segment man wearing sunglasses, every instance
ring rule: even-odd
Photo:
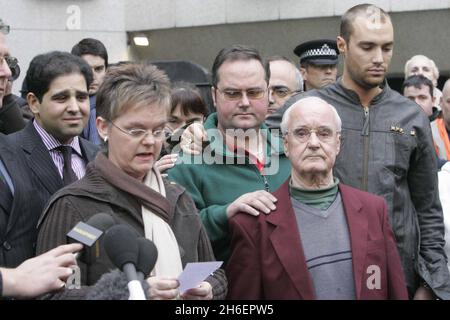
[[[10,56],[9,49],[6,45],[5,35],[9,33],[9,26],[4,24],[0,18],[0,101],[2,101],[4,96],[5,92],[6,85],[8,80],[11,76],[11,70],[8,64],[8,60]],[[2,107],[2,103],[0,103],[0,107]]]
[[[10,94],[12,82],[19,71],[17,59],[11,56],[8,48],[3,44],[0,56],[0,65],[6,65],[9,70],[8,76],[4,71],[0,76],[0,102],[2,102],[0,105],[0,132],[6,134],[12,133],[22,129],[26,123],[24,119],[20,108],[15,99],[14,95]],[[10,27],[0,19],[0,37],[4,38],[5,35],[9,33]],[[1,41],[5,44],[4,40]]]
[[[209,116],[204,124],[209,140],[202,153],[193,157],[184,154],[179,158],[175,167],[168,171],[169,178],[182,185],[192,196],[210,238],[216,258],[224,261],[228,259],[230,250],[229,245],[228,220],[238,212],[258,216],[261,212],[267,214],[276,208],[276,198],[271,195],[289,176],[290,165],[284,154],[281,140],[277,137],[270,136],[268,129],[264,124],[269,102],[269,72],[266,68],[259,53],[255,49],[240,45],[235,45],[221,50],[215,60],[212,70],[212,95],[217,112]]]

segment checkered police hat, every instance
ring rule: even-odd
[[[338,63],[338,58],[339,52],[337,48],[336,40],[321,39],[319,40],[314,40],[302,43],[295,48],[294,51],[295,54],[300,57],[300,64],[309,63],[319,65],[333,65]]]

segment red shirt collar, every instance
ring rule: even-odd
[[[243,149],[245,155],[249,158],[250,162],[255,165],[261,174],[263,173],[265,164],[264,159],[261,161],[255,156],[249,152],[245,149]],[[237,145],[233,145],[231,146],[227,145],[228,148],[236,154],[243,154],[238,151],[243,150],[239,148],[238,149]]]

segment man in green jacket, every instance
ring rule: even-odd
[[[230,236],[228,230],[228,220],[238,212],[244,212],[255,216],[262,212],[267,214],[276,208],[276,198],[270,194],[286,181],[290,173],[290,164],[285,156],[281,140],[275,136],[271,136],[264,123],[268,106],[268,83],[269,75],[259,54],[255,49],[240,45],[236,45],[221,50],[215,60],[212,71],[212,94],[217,113],[210,115],[205,123],[205,128],[209,139],[208,144],[200,155],[182,155],[173,169],[169,170],[169,178],[184,186],[194,200],[213,247],[216,259],[227,261],[230,251]]]

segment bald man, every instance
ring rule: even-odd
[[[445,82],[442,92],[442,97],[440,106],[442,110],[442,117],[437,119],[431,123],[432,132],[436,150],[438,155],[440,159],[450,160],[450,101],[450,79]]]
[[[287,58],[280,56],[273,56],[267,60],[270,69],[269,88],[269,106],[267,114],[271,114],[283,106],[286,101],[294,94],[303,91],[303,79],[301,73],[293,63]]]
[[[440,102],[442,95],[442,93],[437,87],[439,76],[439,71],[434,61],[426,56],[424,55],[415,55],[408,60],[405,64],[404,75],[405,73],[405,79],[413,75],[422,75],[432,81],[434,87],[433,94],[435,98],[435,105],[440,111]]]

